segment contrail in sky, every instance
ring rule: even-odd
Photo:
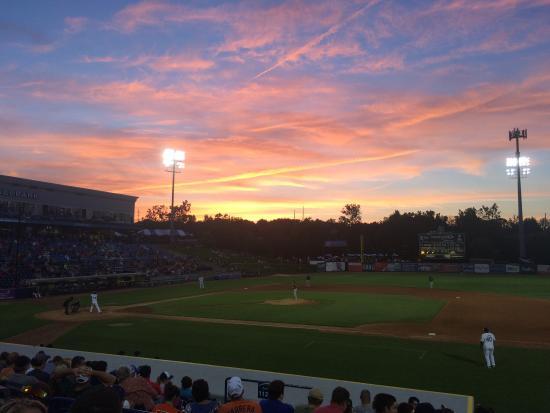
[[[278,175],[287,173],[304,171],[351,164],[383,160],[401,157],[415,153],[418,150],[408,150],[386,155],[346,159],[314,164],[269,169],[247,172],[239,174],[222,177],[179,183],[175,184],[176,187],[183,187],[219,183],[224,183],[252,179],[261,177]],[[120,192],[131,191],[169,188],[171,185],[164,184],[158,185],[121,189]]]
[[[265,70],[257,74],[253,79],[257,79],[289,61],[295,60],[322,42],[325,38],[338,32],[343,26],[356,18],[366,10],[379,2],[379,0],[375,0],[370,2],[349,16],[339,23],[335,24],[322,34],[314,38],[301,47],[294,51],[285,55],[273,65]]]

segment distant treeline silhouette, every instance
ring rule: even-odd
[[[203,221],[198,221],[192,215],[176,223],[177,227],[191,232],[203,244],[210,247],[228,249],[252,254],[279,257],[312,257],[322,255],[328,252],[343,253],[358,253],[360,249],[360,237],[364,236],[366,252],[386,254],[390,256],[397,254],[401,259],[414,260],[418,259],[418,234],[441,229],[446,231],[464,233],[466,241],[466,259],[484,258],[502,262],[516,261],[518,257],[518,226],[517,219],[503,219],[497,204],[491,206],[473,207],[459,210],[457,216],[445,216],[430,210],[402,213],[397,210],[389,216],[377,222],[348,224],[345,220],[330,220],[326,221],[309,219],[301,220],[288,219],[262,220],[254,222],[219,213],[214,216],[205,216]],[[538,263],[550,263],[550,225],[547,219],[526,218],[524,222],[528,257]],[[347,247],[339,250],[327,250],[324,243],[328,240],[343,240],[347,242]],[[142,220],[137,225],[145,227],[153,227],[168,226],[166,221]]]

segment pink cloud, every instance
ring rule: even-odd
[[[67,17],[64,19],[65,25],[65,29],[63,30],[67,33],[71,34],[75,34],[84,30],[88,24],[89,20],[85,17]]]
[[[130,33],[142,26],[151,26],[160,25],[169,22],[175,23],[189,21],[223,21],[225,18],[219,8],[192,9],[182,5],[176,4],[171,4],[164,1],[143,1],[136,4],[131,4],[115,14],[114,19],[106,26],[109,28],[121,31],[121,32]]]
[[[166,55],[163,56],[146,59],[147,65],[155,70],[162,72],[171,71],[197,71],[209,69],[214,66],[214,62],[209,60],[184,56],[174,56]]]

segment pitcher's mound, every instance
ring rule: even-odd
[[[315,302],[317,301],[301,299],[296,300],[291,298],[286,298],[288,299],[272,300],[268,300],[264,302],[264,304],[277,305],[289,306],[290,305],[309,305],[317,303]]]

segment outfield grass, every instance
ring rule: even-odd
[[[504,276],[462,274],[407,273],[340,273],[336,274],[312,273],[312,285],[344,284],[352,285],[393,286],[417,288],[427,288],[429,274],[435,278],[435,288],[462,291],[474,291],[550,299],[550,277],[524,275]],[[121,290],[100,293],[100,305],[125,305],[194,295],[199,292],[196,281],[190,283],[150,288],[140,288],[127,291]],[[228,289],[267,284],[279,284],[288,286],[289,293],[293,281],[297,282],[300,288],[305,284],[305,275],[284,276],[286,277],[275,276],[206,282],[206,292],[222,291]],[[89,294],[79,297],[84,306],[89,304]]]
[[[222,294],[197,297],[184,300],[158,304],[152,306],[155,313],[161,314],[244,320],[350,327],[368,323],[408,321],[430,321],[444,305],[446,301],[416,298],[407,296],[346,293],[300,292],[300,298],[314,301],[315,304],[287,306],[264,304],[268,300],[290,299],[289,292],[259,292],[242,290]]]
[[[333,284],[331,283],[362,285],[393,286],[420,288],[429,288],[428,277],[433,276],[435,280],[434,288],[461,291],[472,291],[550,299],[550,277],[538,275],[503,275],[420,273],[369,273],[344,273],[336,275],[312,274],[313,284]],[[297,276],[297,279],[305,279],[305,276]]]
[[[34,315],[46,310],[46,307],[35,302],[0,302],[0,339],[7,338],[41,326],[47,323],[46,321],[35,318]]]
[[[543,412],[550,403],[550,381],[547,371],[550,360],[550,351],[499,347],[496,352],[497,369],[489,370],[483,367],[481,354],[477,343],[472,345],[335,334],[301,330],[229,325],[215,325],[179,321],[132,319],[92,322],[78,327],[55,343],[56,347],[112,353],[124,350],[128,355],[139,349],[144,357],[151,357],[299,374],[474,395],[476,401],[493,406],[498,413],[511,412]],[[130,323],[125,327],[120,327],[120,323]]]

